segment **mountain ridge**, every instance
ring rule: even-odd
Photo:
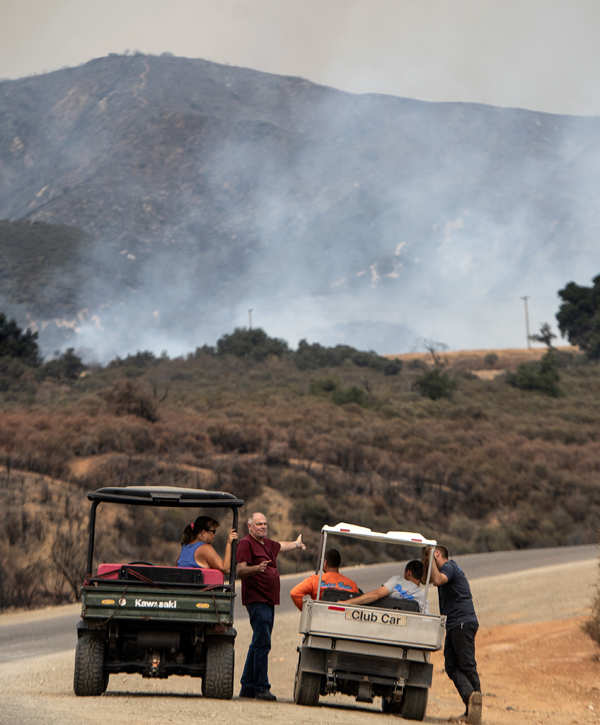
[[[247,308],[260,309],[262,326],[286,338],[314,337],[326,343],[345,342],[386,352],[408,351],[418,338],[433,337],[456,346],[475,347],[463,323],[443,321],[447,309],[456,319],[465,305],[479,308],[471,323],[483,332],[496,308],[526,291],[544,298],[546,311],[556,290],[600,261],[593,242],[600,225],[596,204],[600,167],[600,119],[462,103],[434,103],[377,94],[352,94],[300,79],[198,60],[141,55],[100,57],[75,68],[0,83],[0,169],[0,218],[80,227],[87,242],[81,249],[86,275],[77,275],[66,310],[59,296],[45,295],[44,310],[75,316],[84,308],[100,316],[104,339],[98,340],[96,325],[83,325],[74,341],[82,346],[105,347],[105,356],[143,347],[191,349],[245,320]],[[35,310],[36,302],[12,304],[10,286],[0,289],[0,304],[19,319],[33,318],[47,324]],[[387,331],[371,340],[368,332],[378,323]]]

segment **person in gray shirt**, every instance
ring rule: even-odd
[[[423,573],[423,565],[421,561],[413,560],[406,564],[403,575],[397,575],[392,577],[379,587],[366,593],[348,600],[343,600],[349,604],[356,605],[373,603],[385,597],[413,600],[417,601],[421,612],[427,612],[427,604],[425,598],[425,591],[420,585],[421,580]]]

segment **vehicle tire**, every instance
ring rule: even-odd
[[[205,673],[202,680],[202,693],[204,697],[220,699],[231,699],[233,695],[234,665],[234,644],[232,640],[223,638],[224,639],[211,639],[206,642],[206,664]]]
[[[299,705],[314,706],[318,704],[321,686],[321,676],[317,674],[303,671],[300,668],[300,661],[297,667],[294,685],[294,702]]]
[[[426,712],[428,696],[428,688],[409,686],[405,686],[403,694],[400,712],[403,718],[417,720],[423,720]]]
[[[79,637],[76,646],[74,676],[74,693],[78,696],[94,696],[101,695],[106,689],[108,682],[108,674],[104,670],[104,651],[105,647],[103,638],[93,633],[86,632]]]
[[[402,701],[391,697],[382,696],[382,712],[390,714],[400,714],[402,707]]]

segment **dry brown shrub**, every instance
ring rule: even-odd
[[[208,428],[208,434],[213,445],[218,449],[224,452],[250,453],[259,451],[263,443],[263,432],[258,426],[246,425],[244,426],[221,423]]]
[[[144,390],[141,386],[131,381],[127,380],[117,382],[113,387],[102,392],[101,395],[106,402],[108,408],[114,415],[121,416],[132,415],[148,421],[152,423],[158,421],[157,402],[148,391]]]

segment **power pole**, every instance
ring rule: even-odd
[[[252,314],[253,308],[249,308],[248,310],[249,324],[249,330],[253,329],[252,328]]]
[[[529,296],[522,296],[521,298],[524,302],[525,319],[526,331],[527,349],[531,349],[530,330],[529,323],[528,302]]]

